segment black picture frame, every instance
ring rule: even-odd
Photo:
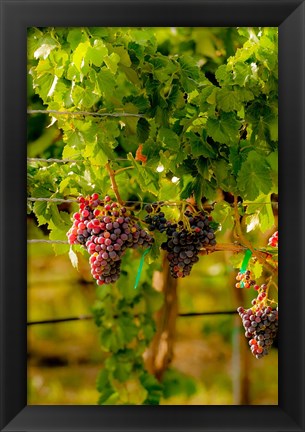
[[[270,431],[304,431],[304,263],[304,181],[305,65],[305,1],[253,0],[234,1],[224,0],[184,0],[143,1],[115,0],[110,1],[46,0],[0,0],[1,6],[1,192],[1,273],[1,359],[1,410],[0,415],[2,431],[187,431],[231,431],[235,430]],[[279,398],[279,406],[48,406],[26,406],[26,338],[27,305],[26,273],[27,269],[26,222],[26,28],[31,26],[219,26],[279,26],[279,140],[280,154],[279,167],[280,193],[279,220],[280,242],[280,267]]]

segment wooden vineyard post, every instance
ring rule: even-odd
[[[145,353],[145,361],[147,370],[154,375],[159,380],[161,380],[164,373],[172,361],[176,325],[176,321],[178,309],[177,294],[177,279],[172,278],[170,275],[169,263],[165,255],[163,258],[163,272],[156,272],[154,283],[156,289],[164,294],[164,302],[162,307],[156,314],[156,333],[149,348]]]

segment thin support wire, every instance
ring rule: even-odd
[[[28,238],[27,243],[38,243],[55,244],[69,244],[69,242],[68,241],[60,240],[55,240],[37,239],[29,239]]]
[[[55,202],[62,203],[75,203],[79,202],[75,199],[69,199],[51,198],[41,198],[28,197],[27,199],[28,201],[37,202],[50,202],[57,203]]]
[[[55,163],[73,163],[80,162],[80,161],[68,159],[64,159],[50,158],[47,159],[43,158],[32,158],[28,157],[27,160],[29,162],[38,162]]]
[[[89,165],[90,161],[83,159],[76,160],[70,159],[47,158],[35,158],[27,157],[27,161],[30,162],[35,162],[54,163],[72,163],[87,162]],[[126,158],[117,158],[109,161],[111,162],[124,161],[129,161],[130,163],[130,160]],[[98,166],[102,167],[105,165],[92,165],[94,166]]]
[[[78,203],[78,199],[70,199],[50,198],[43,198],[39,197],[39,198],[32,197],[28,197],[27,200],[35,202],[36,201],[54,202],[67,203]],[[148,204],[152,204],[152,202],[139,201],[127,200],[125,204],[125,205],[130,204],[141,204],[145,205]],[[177,206],[177,207],[182,205],[181,203],[177,203],[168,201],[163,203],[162,206]],[[271,204],[273,203],[278,204],[277,202],[273,202],[267,203],[252,203],[253,205],[257,205],[264,204],[264,205]],[[212,205],[208,204],[209,205],[204,205],[201,207],[209,209],[212,208]],[[248,206],[250,203],[241,203]]]
[[[82,315],[75,317],[71,317],[52,319],[33,321],[27,323],[27,326],[45,324],[55,324],[59,323],[75,321],[92,320],[94,316],[90,315]],[[237,314],[237,310],[231,310],[227,311],[220,311],[198,312],[190,312],[182,313],[178,314],[178,317],[198,317],[203,316],[232,315]],[[116,314],[113,318],[117,318]],[[136,317],[139,315],[133,315]]]
[[[102,113],[83,111],[72,112],[70,111],[45,110],[44,110],[27,110],[27,114],[50,114],[61,115],[76,116],[80,115],[81,116],[105,117],[112,117],[116,118],[125,117],[134,117],[141,118],[145,116],[141,114],[132,113],[128,113],[124,112],[120,113]]]

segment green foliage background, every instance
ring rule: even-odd
[[[28,163],[28,196],[36,198],[67,198],[99,192],[112,194],[110,180],[105,164],[110,160],[114,169],[133,167],[121,172],[116,178],[123,200],[149,202],[160,200],[181,203],[192,194],[197,204],[217,202],[211,214],[218,230],[218,239],[230,237],[234,226],[232,196],[238,196],[245,229],[254,247],[266,246],[266,234],[276,226],[271,199],[277,196],[278,138],[278,71],[277,62],[278,32],[276,28],[30,28],[28,32],[29,109],[55,110],[50,116],[38,115],[28,117],[28,157],[54,157],[75,161],[66,164],[35,162]],[[152,287],[153,272],[161,269],[157,246],[146,262],[138,290],[132,290],[140,255],[135,251],[125,259],[122,276],[116,286],[97,288],[94,308],[95,322],[99,328],[101,347],[108,355],[98,381],[101,404],[157,404],[167,390],[146,372],[142,357],[154,334],[153,313],[162,305],[162,299]],[[28,201],[28,214],[45,230],[50,240],[66,240],[66,234],[71,224],[71,214],[76,208],[76,204],[60,205],[50,202]],[[143,164],[135,160],[135,153],[141,143],[148,163]],[[54,252],[66,256],[69,251],[69,245],[53,244]],[[166,207],[168,218],[179,218],[179,207]],[[58,114],[59,111],[99,113],[99,116]],[[262,266],[252,263],[257,278],[262,275]],[[243,257],[235,255],[233,265],[238,268]],[[139,205],[135,209],[140,219],[145,214]],[[74,248],[79,255],[82,249]]]

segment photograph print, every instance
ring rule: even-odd
[[[278,405],[278,27],[29,27],[27,35],[27,404],[34,405]]]

